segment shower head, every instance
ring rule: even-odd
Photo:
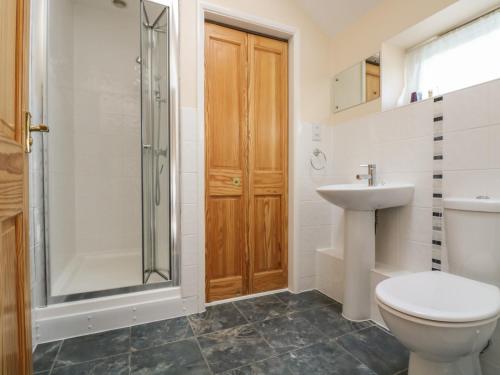
[[[112,0],[113,5],[117,7],[118,8],[123,8],[127,7],[127,4],[125,0]]]

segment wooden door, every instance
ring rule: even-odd
[[[28,228],[28,210],[27,155],[24,151],[24,115],[27,110],[27,90],[28,24],[29,0],[0,0],[0,374],[5,375],[31,374],[30,286],[29,279]]]
[[[242,32],[207,23],[205,31],[205,133],[206,151],[205,156],[206,242],[206,290],[207,302],[238,296],[247,293],[248,278],[247,253],[247,205],[248,183],[246,159],[247,149],[247,34]]]
[[[287,43],[212,24],[207,22],[205,32],[205,93],[206,225],[206,294],[208,302],[242,295],[287,287],[287,170],[288,166],[287,71]]]
[[[288,206],[287,201],[288,179],[288,91],[287,86],[288,74],[287,63],[288,55],[286,42],[276,40],[250,34],[248,38],[249,72],[249,234],[250,270],[250,292],[254,293],[287,287],[287,228]]]

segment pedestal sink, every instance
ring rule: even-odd
[[[415,187],[410,184],[391,184],[376,186],[369,186],[358,184],[347,184],[345,185],[331,185],[319,187],[317,191],[319,195],[331,203],[345,209],[344,258],[344,272],[345,276],[344,287],[343,316],[351,321],[362,321],[370,318],[370,274],[375,265],[375,210],[406,205],[411,201]]]

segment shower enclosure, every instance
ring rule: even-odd
[[[40,246],[34,250],[34,265],[37,282],[43,282],[42,298],[35,298],[38,306],[179,284],[178,233],[179,229],[178,180],[177,38],[174,2],[161,0],[43,0],[43,6],[38,5],[40,33],[32,32],[32,45],[42,44],[38,65],[34,54],[31,68],[32,76],[41,75],[40,87],[31,87],[32,96],[40,99],[41,117],[50,127],[50,133],[35,140],[32,156],[32,221],[34,230],[41,233]],[[43,192],[39,198],[35,192]]]

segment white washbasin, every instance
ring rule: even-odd
[[[319,195],[331,203],[338,206],[349,210],[368,211],[379,209],[402,206],[411,202],[414,190],[414,185],[408,184],[390,184],[375,186],[368,186],[360,184],[340,184],[338,185],[330,185],[319,187],[317,191]]]

